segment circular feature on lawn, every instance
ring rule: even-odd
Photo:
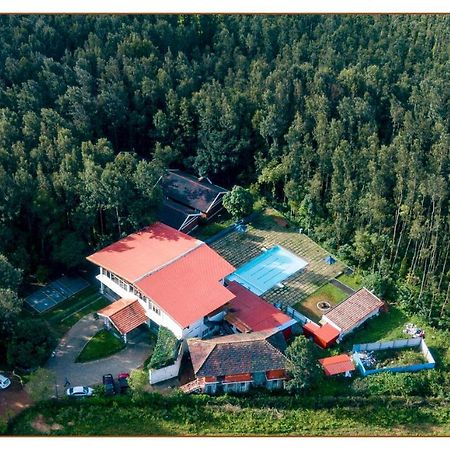
[[[320,301],[319,301],[316,306],[321,311],[327,311],[331,309],[331,306],[329,302],[327,301],[322,301],[324,300]]]

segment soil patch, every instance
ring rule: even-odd
[[[42,414],[39,414],[34,420],[31,425],[34,429],[44,434],[48,434],[52,431],[57,431],[63,429],[63,426],[59,424],[55,423],[51,424],[51,425],[46,422],[45,419]]]

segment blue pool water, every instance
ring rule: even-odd
[[[242,266],[227,278],[230,281],[236,281],[254,293],[260,295],[267,291],[293,274],[307,266],[307,262],[280,246],[275,246],[250,261]]]

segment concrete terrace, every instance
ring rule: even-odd
[[[296,228],[287,228],[281,224],[279,224],[280,220],[266,212],[258,217],[247,227],[247,231],[243,233],[235,231],[209,245],[223,257],[237,268],[262,253],[264,248],[268,249],[276,245],[280,245],[307,261],[308,265],[305,271],[299,274],[295,274],[283,282],[283,288],[275,286],[262,296],[272,303],[279,303],[292,306],[310,295],[322,285],[342,273],[346,266],[339,261],[332,265],[325,264],[324,258],[330,254],[304,234],[300,234]]]

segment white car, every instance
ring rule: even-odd
[[[11,382],[10,379],[2,375],[0,375],[0,389],[5,389],[10,386]]]
[[[92,396],[94,391],[92,388],[83,386],[77,386],[69,388],[66,391],[67,396],[74,397],[79,397]]]

